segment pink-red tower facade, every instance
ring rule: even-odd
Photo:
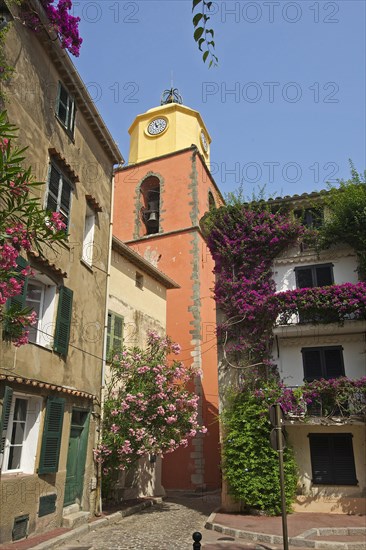
[[[223,205],[223,199],[209,171],[209,148],[211,139],[199,113],[177,103],[169,103],[137,116],[129,131],[131,136],[129,165],[116,171],[115,180],[114,219],[113,232],[116,237],[124,242],[178,283],[180,288],[168,293],[167,306],[167,334],[182,346],[180,359],[186,364],[196,364],[202,374],[196,378],[193,389],[200,397],[200,420],[208,427],[208,433],[194,438],[187,448],[183,448],[165,456],[163,462],[163,485],[167,489],[211,490],[221,485],[218,410],[218,366],[216,336],[216,309],[213,295],[214,277],[213,272],[214,264],[200,229],[199,221],[208,209]],[[143,282],[136,272],[137,282],[143,293]]]

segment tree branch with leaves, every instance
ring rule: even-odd
[[[209,67],[218,65],[218,58],[215,54],[214,30],[208,26],[208,24],[211,18],[210,12],[213,2],[205,0],[193,0],[192,5],[192,11],[194,14],[193,18],[194,32],[194,37],[199,49],[202,53],[203,61],[208,62]]]

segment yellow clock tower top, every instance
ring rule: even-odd
[[[169,102],[158,107],[149,110],[142,114],[138,115],[129,129],[130,137],[130,143],[129,164],[137,163],[187,148],[195,144],[209,166],[211,138],[199,112],[189,108],[177,102]]]

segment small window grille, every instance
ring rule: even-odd
[[[16,517],[14,520],[14,522],[12,534],[12,541],[16,541],[24,538],[28,536],[28,535],[29,513],[28,515],[24,515]]]

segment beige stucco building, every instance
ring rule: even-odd
[[[113,166],[123,162],[121,154],[99,114],[71,60],[49,28],[40,4],[32,0],[29,5],[41,15],[44,25],[39,33],[34,33],[15,18],[6,40],[5,51],[8,61],[16,71],[6,87],[8,120],[20,128],[19,141],[22,146],[28,146],[27,163],[32,166],[36,179],[47,182],[40,192],[44,207],[52,211],[60,211],[68,229],[69,236],[67,244],[45,249],[43,258],[31,253],[20,262],[29,262],[35,272],[25,283],[24,303],[37,310],[38,322],[30,335],[30,343],[18,349],[5,341],[0,342],[0,417],[2,421],[0,526],[0,543],[18,539],[63,525],[70,526],[86,518],[95,509],[97,480],[92,450],[96,443],[101,389],[105,363],[106,306],[113,176]],[[18,7],[14,5],[10,8],[16,16]]]
[[[168,293],[180,286],[154,266],[158,260],[152,256],[149,261],[141,257],[138,253],[113,236],[108,297],[108,325],[107,358],[121,347],[145,347],[148,332],[153,330],[163,336],[166,334],[166,314]],[[165,493],[161,483],[161,456],[150,462],[149,458],[141,458],[139,463],[126,474],[121,474],[114,498],[128,499],[143,496],[161,496]],[[108,384],[110,363],[107,363],[106,382]]]

